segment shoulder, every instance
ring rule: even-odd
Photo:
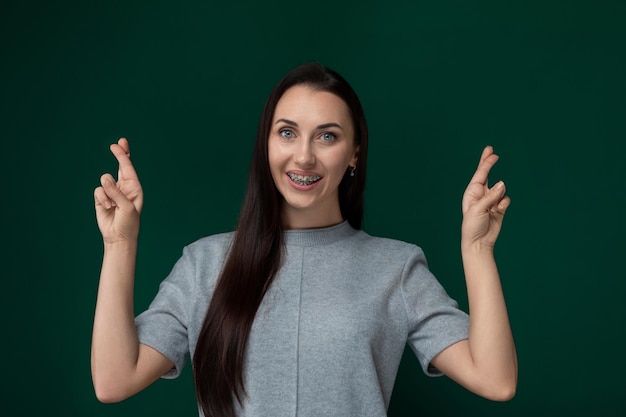
[[[232,242],[233,232],[229,233],[222,233],[209,236],[203,237],[183,247],[182,253],[164,282],[175,285],[181,288],[186,288],[186,292],[198,292],[202,288],[207,291],[212,287],[223,266]]]
[[[203,237],[183,247],[181,258],[180,256],[178,263],[188,265],[191,267],[201,270],[209,266],[214,267],[221,267],[223,261],[226,257],[232,243],[234,232],[227,232]]]
[[[373,250],[386,253],[408,255],[413,255],[417,253],[423,253],[421,248],[415,244],[395,239],[370,235],[370,234],[360,229],[354,236],[355,243],[360,246]]]
[[[374,236],[364,231],[360,230],[350,240],[354,251],[359,254],[361,259],[383,263],[390,265],[404,266],[410,263],[427,263],[422,248],[415,244],[395,239],[383,237]]]
[[[185,246],[183,251],[193,254],[203,254],[215,252],[220,252],[227,251],[230,247],[234,236],[234,232],[226,232],[203,237]]]

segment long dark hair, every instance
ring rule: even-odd
[[[248,337],[258,308],[281,264],[283,248],[283,230],[281,218],[282,197],[275,186],[270,171],[268,156],[268,139],[276,105],[284,93],[291,87],[303,84],[315,89],[332,93],[343,99],[350,109],[355,133],[354,142],[359,149],[355,176],[350,176],[347,171],[339,186],[339,200],[342,216],[355,229],[361,229],[363,209],[367,153],[368,132],[363,110],[359,100],[352,88],[338,73],[317,63],[308,63],[297,67],[285,75],[275,87],[267,99],[259,124],[248,180],[248,187],[228,257],[217,283],[200,332],[193,360],[193,368],[197,398],[205,417],[234,417],[234,398],[242,404],[245,393],[243,374],[243,363]]]

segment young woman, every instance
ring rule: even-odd
[[[104,240],[104,254],[94,323],[91,362],[96,396],[103,402],[119,401],[133,395],[161,377],[176,377],[191,356],[200,412],[206,416],[385,416],[404,346],[409,343],[427,374],[444,374],[477,394],[493,400],[508,400],[514,395],[517,381],[516,353],[493,251],[509,201],[502,181],[489,188],[487,175],[498,158],[487,146],[462,199],[463,218],[461,247],[471,316],[461,311],[428,270],[423,252],[416,245],[370,236],[361,230],[368,136],[361,103],[347,82],[335,72],[313,62],[293,69],[277,85],[266,102],[259,126],[245,199],[235,232],[207,237],[187,246],[147,311],[135,318],[133,314],[133,289],[139,218],[144,201],[141,186],[132,164],[127,139],[121,139],[110,147],[119,163],[118,180],[106,173],[94,194],[98,224]]]

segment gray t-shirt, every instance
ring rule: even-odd
[[[404,347],[409,343],[427,375],[439,375],[429,364],[432,358],[448,346],[468,337],[469,318],[448,295],[428,269],[422,250],[418,246],[395,240],[373,237],[344,223],[328,228],[285,232],[286,250],[283,265],[263,300],[252,327],[244,367],[244,377],[247,397],[238,415],[248,417],[317,416],[385,416]],[[232,232],[203,238],[184,248],[183,254],[161,286],[149,309],[136,318],[139,341],[156,349],[174,362],[175,366],[165,377],[177,377],[186,361],[194,353],[198,335],[215,285],[231,243]]]

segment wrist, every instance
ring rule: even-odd
[[[494,250],[494,244],[487,244],[483,242],[477,241],[467,241],[461,240],[461,251],[463,256],[469,255],[470,256],[476,256],[480,257],[489,256],[493,256]]]
[[[122,253],[136,252],[137,246],[137,240],[132,240],[120,239],[113,241],[104,241],[104,251],[108,253],[115,253],[124,252]]]

